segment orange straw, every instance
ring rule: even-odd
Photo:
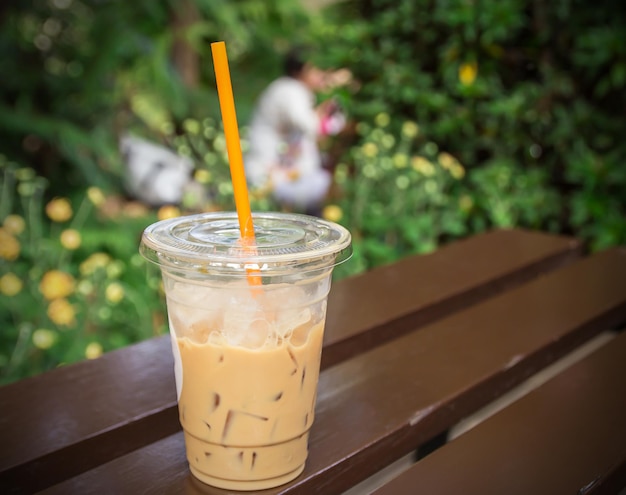
[[[252,245],[254,241],[254,231],[242,155],[236,114],[226,49],[224,42],[216,42],[211,44],[212,55],[214,62],[218,94],[223,122],[228,156],[230,164],[231,177],[234,190],[234,194],[241,235],[245,243]]]
[[[254,230],[243,161],[231,80],[226,50],[224,41],[211,43],[211,47],[214,64],[218,94],[223,122],[228,155],[237,213],[242,241],[244,246],[253,247],[255,243]],[[257,285],[261,283],[260,276],[252,276],[255,271],[249,270],[249,279],[252,284]]]

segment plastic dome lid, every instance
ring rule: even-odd
[[[281,271],[311,265],[333,266],[347,260],[352,254],[350,232],[342,226],[312,216],[283,213],[252,213],[256,244],[252,247],[244,245],[241,241],[237,214],[233,212],[215,212],[179,217],[154,223],[145,229],[141,241],[140,252],[147,259],[164,268],[197,272],[238,272],[253,269],[263,272]]]

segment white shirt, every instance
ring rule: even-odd
[[[269,184],[280,201],[300,206],[306,206],[322,200],[330,184],[330,178],[328,172],[322,169],[321,159],[317,145],[317,138],[320,124],[318,116],[314,108],[314,93],[300,81],[289,77],[281,77],[269,85],[261,95],[251,121],[248,133],[249,149],[244,160],[248,180],[253,187],[263,187]]]

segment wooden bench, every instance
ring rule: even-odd
[[[378,495],[412,495],[416,493],[457,494],[526,494],[530,493],[565,494],[616,493],[626,485],[626,332],[622,332],[615,340],[582,360],[500,412],[422,460],[374,493]]]
[[[581,255],[580,244],[571,239],[524,231],[497,231],[453,244],[427,256],[417,256],[335,284],[331,293],[315,423],[311,431],[310,454],[304,473],[290,484],[263,493],[342,493],[456,424],[460,420],[600,332],[626,320],[626,256],[618,249],[576,261]],[[184,454],[184,443],[177,417],[169,337],[162,337],[108,354],[97,360],[66,367],[0,389],[0,446],[0,493],[27,493],[43,489],[44,493],[227,493],[198,482],[189,474]],[[460,441],[460,437],[417,464],[421,463]]]

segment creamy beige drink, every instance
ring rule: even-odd
[[[246,281],[228,284],[218,289],[194,285],[167,277],[166,282],[171,326],[175,333],[181,374],[179,388],[179,417],[185,433],[187,456],[191,470],[197,478],[215,486],[233,489],[257,490],[274,486],[292,479],[302,471],[307,454],[308,431],[313,423],[315,400],[322,346],[325,311],[325,295],[327,285],[318,279],[308,284],[313,294],[307,294],[304,287],[283,285],[252,289]],[[213,310],[198,309],[200,300],[212,301]],[[197,302],[192,309],[189,302]]]
[[[235,488],[235,480],[245,481],[246,489],[261,489],[276,485],[279,477],[287,481],[301,472],[306,458],[308,431],[313,422],[315,400],[323,331],[322,325],[318,324],[312,328],[301,328],[303,338],[296,343],[285,343],[275,348],[252,350],[229,345],[197,344],[187,338],[178,339],[183,371],[183,386],[179,402],[180,419],[184,429],[188,459],[192,472],[200,479],[210,484]],[[250,376],[260,377],[251,381]]]
[[[207,484],[233,490],[261,490],[289,482],[302,472],[307,456],[308,435],[313,422],[328,293],[333,266],[349,253],[350,234],[339,226],[310,217],[282,214],[268,214],[255,219],[257,242],[254,253],[237,245],[233,217],[223,218],[208,214],[177,221],[187,224],[183,229],[175,220],[165,221],[165,231],[169,236],[178,229],[174,241],[153,227],[147,228],[142,241],[142,254],[162,267],[174,356],[180,421],[184,431],[187,456],[191,472]],[[261,284],[251,283],[250,273],[257,277]],[[162,243],[173,245],[169,253]]]

